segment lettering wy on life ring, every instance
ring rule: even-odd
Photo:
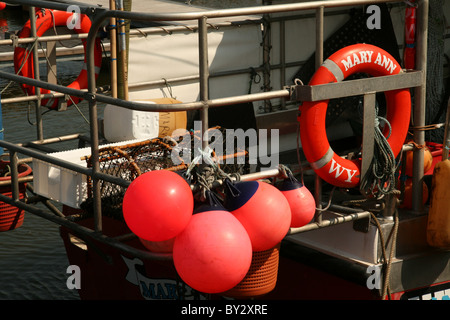
[[[304,102],[299,108],[301,115],[299,116],[301,140],[304,153],[306,158],[316,173],[325,181],[335,186],[347,188],[352,188],[359,185],[360,179],[361,159],[350,160],[342,158],[332,150],[327,138],[325,123],[328,100],[314,102]],[[344,48],[331,55],[315,73],[308,84],[313,85],[325,84],[342,81],[352,74],[359,73],[366,73],[372,76],[383,76],[397,74],[402,72],[400,65],[391,55],[382,49],[368,44],[356,44]],[[391,125],[391,131],[387,140],[395,157],[400,153],[408,131],[411,108],[411,99],[409,89],[400,89],[385,92],[387,108],[386,118]]]
[[[42,10],[37,13],[36,18],[36,33],[38,37],[42,36],[46,31],[55,26],[67,26],[67,21],[73,18],[74,13],[70,12],[54,10]],[[18,45],[14,51],[14,65],[16,74],[30,78],[35,78],[34,65],[33,59],[29,48],[25,45]],[[78,76],[68,87],[75,89],[86,89],[88,85],[88,77],[86,67],[86,39],[82,40],[85,55],[83,68]],[[88,16],[82,14],[75,18],[79,19],[79,23],[73,30],[79,34],[88,33],[91,26],[91,22]],[[102,51],[100,39],[98,37],[95,42],[94,54],[95,72],[96,79],[100,71],[102,60]],[[41,105],[53,109],[57,109],[59,100],[57,97],[50,99],[42,99]],[[23,27],[17,36],[20,38],[27,38],[31,36],[30,20]],[[25,84],[21,84],[22,89],[29,95],[35,95],[35,87]],[[82,99],[77,97],[72,96],[67,102],[67,106],[72,105],[72,99],[74,103],[78,103]],[[39,93],[44,94],[51,93],[51,91],[46,89],[41,88]]]

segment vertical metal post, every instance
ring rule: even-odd
[[[119,79],[120,84],[119,95],[122,99],[127,100],[129,99],[128,80],[128,60],[127,29],[128,27],[126,25],[127,23],[125,19],[117,19],[118,29],[119,56],[120,60],[119,67],[121,71],[119,72],[121,76]],[[117,1],[117,9],[121,11],[127,11],[124,5],[125,1],[121,0]],[[130,4],[130,2],[127,3]]]
[[[374,92],[364,94],[364,98],[363,113],[364,117],[363,124],[363,140],[362,147],[363,153],[361,165],[361,178],[365,176],[365,175],[369,169],[373,157],[374,151],[374,141],[375,131],[374,133],[375,115],[376,93]]]
[[[94,96],[89,102],[90,129],[91,141],[91,148],[92,170],[92,187],[94,206],[94,225],[95,231],[100,232],[102,231],[102,217],[101,202],[100,181],[95,174],[100,172],[99,159],[99,150],[98,127],[97,123],[98,119],[97,114],[97,103]],[[93,90],[89,87],[89,92],[94,95],[95,93],[95,89]],[[91,80],[95,83],[95,79]]]
[[[280,63],[281,67],[280,72],[280,86],[282,89],[285,85],[286,77],[286,70],[285,41],[285,21],[283,20],[284,21],[280,21]],[[285,110],[285,99],[281,99],[281,108]]]
[[[49,63],[47,66],[47,82],[54,84],[57,84],[57,80],[56,73],[57,75],[56,46],[56,42],[54,41],[50,41],[46,43],[46,52]]]
[[[38,98],[36,102],[35,110],[36,114],[37,136],[37,140],[43,140],[44,136],[43,135],[43,123],[41,113],[41,101],[40,88],[35,86],[35,91]],[[36,28],[36,22],[35,7],[29,7],[30,24],[31,32],[31,37],[37,39]],[[39,67],[38,46],[37,41],[33,48],[33,57],[34,69],[35,79],[40,79]]]
[[[18,172],[18,159],[16,151],[15,151],[10,150],[10,155],[11,175],[12,199],[15,201],[19,201],[19,193]]]
[[[416,65],[418,70],[422,71],[422,86],[415,88],[415,100],[413,114],[415,127],[423,127],[425,124],[426,92],[427,60],[427,44],[428,22],[429,0],[422,0],[418,2],[417,12],[418,12],[416,39],[417,39]],[[416,148],[413,153],[413,175],[412,179],[413,183],[412,188],[412,210],[417,213],[423,212],[422,198],[423,194],[422,184],[423,182],[423,170],[424,152],[423,148]],[[414,141],[419,145],[424,145],[425,141],[424,138],[425,136],[424,131],[414,129]]]
[[[271,76],[270,69],[270,60],[271,42],[272,44],[271,37],[271,29],[270,14],[263,14],[263,26],[264,30],[263,41],[263,73],[264,91],[271,91],[271,85],[270,87],[271,82],[270,77]],[[264,100],[264,112],[267,113],[272,111],[272,105],[270,100]]]
[[[324,17],[324,8],[325,7],[321,6],[316,9],[316,44],[315,61],[316,69],[322,65],[323,61],[323,43],[324,39],[323,39]]]
[[[117,31],[116,18],[112,17],[110,19],[110,50],[111,72],[111,97],[117,98],[118,94],[117,83],[117,49],[116,45],[117,41]],[[116,10],[115,0],[110,0],[110,10]]]
[[[450,127],[449,129],[450,123],[450,103],[448,103],[447,108],[446,118],[444,134],[443,146],[442,157],[442,161],[449,159],[450,136]]]
[[[315,66],[317,70],[322,64],[323,62],[323,35],[324,13],[324,8],[325,7],[321,6],[316,9],[316,43],[315,62]],[[322,206],[322,180],[316,173],[315,178],[315,193],[314,195],[316,203],[316,207],[321,210]],[[320,223],[322,219],[321,211],[316,211],[315,221]]]
[[[95,98],[96,90],[95,68],[94,55],[95,41],[98,29],[99,21],[94,20],[86,43],[87,48],[86,53],[88,80],[88,95],[89,93],[88,101],[89,105],[90,127],[91,147],[92,169],[92,183],[94,219],[94,228],[96,232],[102,232],[102,217],[101,202],[100,181],[96,174],[100,172],[99,159],[99,147],[98,124],[98,117],[97,113],[98,111],[97,102]]]
[[[202,134],[204,134],[208,129],[209,124],[208,121],[208,107],[207,102],[209,98],[209,73],[208,50],[207,27],[207,17],[203,17],[198,20],[199,30],[199,60],[200,94],[200,100],[205,103],[201,110]],[[206,148],[208,141],[204,141],[202,136],[202,149]]]

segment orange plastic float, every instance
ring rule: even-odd
[[[234,184],[236,194],[233,195],[228,192],[225,203],[225,207],[240,221],[247,231],[251,239],[253,251],[263,251],[268,250],[276,246],[286,235],[289,230],[291,222],[291,210],[288,202],[284,195],[275,187],[265,182],[257,181],[245,181]]]
[[[196,210],[187,227],[175,239],[173,247],[173,261],[178,274],[184,282],[196,290],[206,293],[218,293],[226,291],[237,285],[246,275],[250,267],[252,259],[252,245],[248,234],[239,221],[229,212],[220,206],[213,206],[205,205]]]
[[[156,170],[144,173],[131,182],[125,193],[123,201],[123,213],[125,221],[131,231],[140,238],[150,241],[165,241],[173,238],[185,229],[191,218],[194,205],[193,195],[189,185],[181,176],[174,172],[165,170]]]

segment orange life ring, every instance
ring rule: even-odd
[[[46,31],[55,26],[67,26],[68,21],[75,13],[55,10],[41,10],[37,13],[36,22],[36,29],[38,37],[42,36]],[[30,78],[35,78],[33,59],[27,46],[18,45],[14,51],[14,65],[16,74]],[[84,66],[75,81],[68,85],[69,88],[78,89],[86,89],[88,85],[88,77],[86,67],[86,40],[82,39],[85,55],[84,62]],[[74,29],[73,30],[78,33],[88,33],[91,26],[91,21],[87,15],[81,14]],[[102,51],[100,39],[96,39],[94,52],[95,56],[95,69],[96,79],[100,71],[102,60]],[[57,109],[59,98],[42,99],[41,105],[53,109]],[[31,36],[30,20],[23,27],[17,36],[20,38],[26,38]],[[21,87],[28,95],[35,95],[35,87],[30,85],[22,84]],[[77,103],[82,99],[78,97],[72,97],[67,102],[67,106],[71,106],[72,102]],[[44,94],[51,93],[51,91],[46,89],[41,88],[39,93]]]
[[[331,148],[327,138],[325,123],[328,100],[314,102],[304,102],[299,108],[300,114],[298,118],[300,125],[300,133],[303,150],[307,160],[316,173],[325,181],[336,186],[350,188],[358,186],[360,181],[361,159],[349,160],[338,156]],[[367,44],[356,44],[344,48],[331,55],[318,69],[310,81],[309,85],[317,85],[342,81],[352,74],[359,73],[366,73],[372,76],[381,76],[397,74],[402,72],[400,65],[389,53],[375,46]],[[387,107],[387,113],[386,118],[391,126],[391,131],[387,140],[395,157],[400,153],[406,137],[409,125],[411,108],[411,99],[409,89],[400,89],[385,92]]]

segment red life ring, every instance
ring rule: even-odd
[[[300,113],[299,117],[301,141],[304,153],[311,166],[322,179],[331,184],[340,187],[350,188],[358,186],[360,181],[360,175],[361,159],[350,160],[345,159],[334,153],[327,139],[325,123],[328,100],[314,102],[304,102],[299,108]],[[366,73],[372,76],[381,76],[397,74],[402,72],[400,65],[389,53],[375,46],[367,44],[356,44],[344,48],[331,55],[314,74],[309,84],[316,85],[336,82],[344,80],[349,76],[356,73]],[[387,107],[387,119],[391,125],[391,133],[387,140],[395,157],[400,153],[409,127],[411,107],[411,100],[409,88],[385,92]]]
[[[55,26],[67,26],[68,20],[72,17],[74,13],[70,12],[54,10],[41,10],[37,13],[36,22],[37,37],[42,36],[46,31]],[[18,45],[14,51],[14,65],[16,74],[30,78],[35,78],[34,69],[34,63],[27,46]],[[86,67],[86,41],[84,38],[82,41],[85,53],[84,66],[75,81],[68,85],[69,88],[78,89],[86,89],[88,85],[88,79]],[[88,16],[81,14],[79,17],[79,29],[77,25],[73,30],[79,34],[88,33],[91,26],[91,22]],[[100,71],[102,60],[102,51],[100,39],[96,39],[94,52],[95,56],[94,58],[96,70],[95,73],[96,79]],[[58,98],[42,99],[41,105],[53,109],[58,108]],[[31,36],[30,20],[23,27],[17,36],[20,38],[26,38]],[[28,95],[35,95],[35,87],[30,85],[22,84],[21,87]],[[78,103],[82,99],[77,97],[72,96],[67,102],[67,106],[72,105],[72,99],[74,103]],[[41,88],[39,93],[44,94],[51,93],[51,91],[46,89]]]

